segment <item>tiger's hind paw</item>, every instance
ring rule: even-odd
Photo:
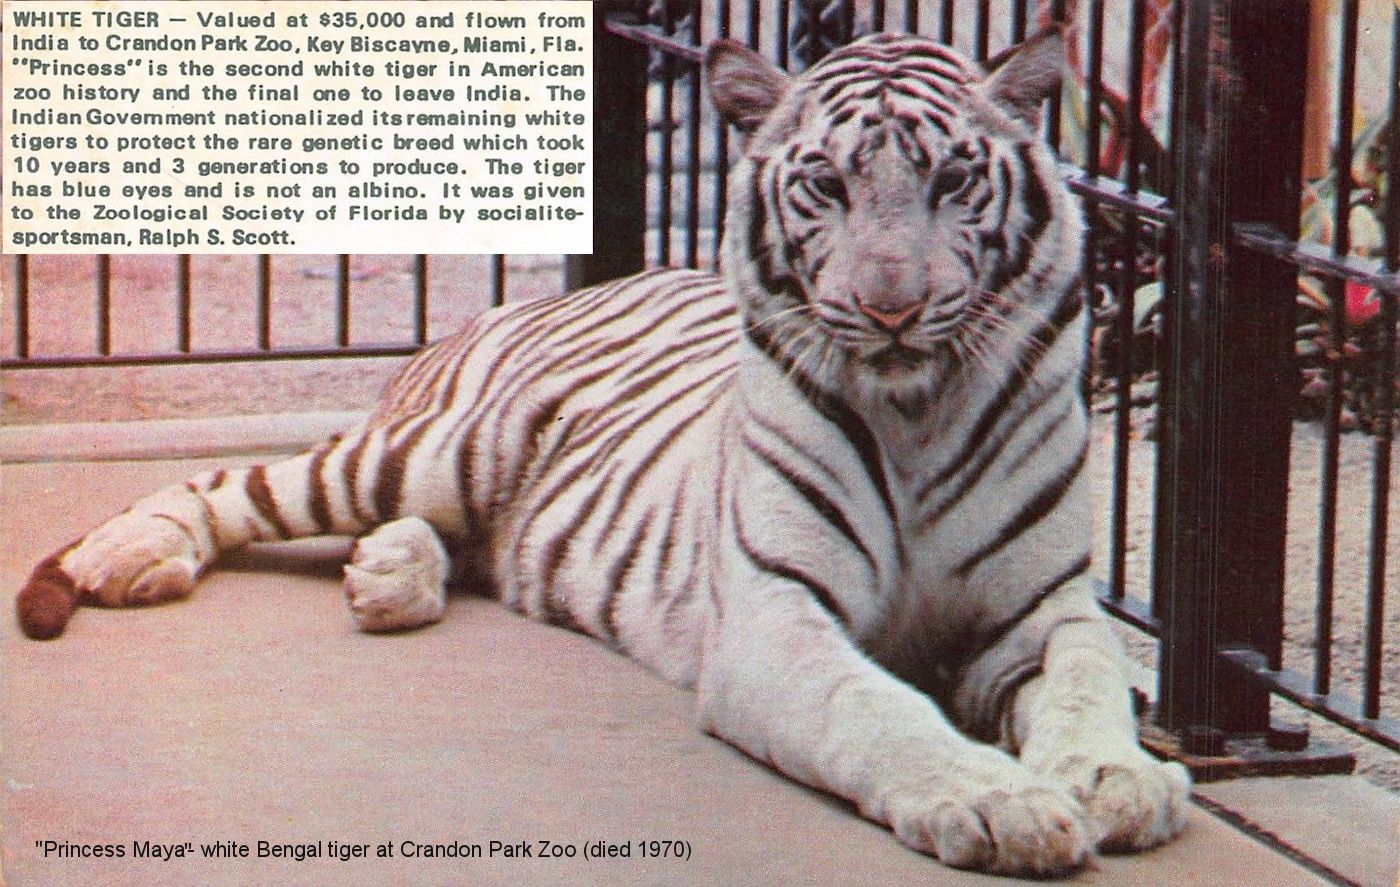
[[[346,564],[344,586],[352,615],[359,629],[366,632],[385,632],[411,629],[440,621],[446,608],[446,582],[450,565],[447,553],[435,531],[426,521],[416,517],[407,517],[385,524],[357,541],[350,563]]]

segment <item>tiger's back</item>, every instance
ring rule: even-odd
[[[365,517],[377,524],[407,513],[424,516],[466,556],[505,602],[536,618],[572,627],[621,648],[674,681],[692,683],[699,623],[708,604],[707,542],[714,534],[715,461],[735,373],[738,311],[718,276],[692,271],[655,271],[556,298],[495,309],[418,356],[390,387],[360,441],[339,441],[339,447],[359,447],[359,458],[345,462],[345,473],[364,475],[356,493]]]

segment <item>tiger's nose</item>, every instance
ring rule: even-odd
[[[921,305],[916,302],[893,301],[885,302],[875,300],[867,301],[858,296],[854,300],[859,311],[889,332],[898,332],[910,326]]]

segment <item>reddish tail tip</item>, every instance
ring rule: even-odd
[[[58,565],[59,553],[47,559],[35,568],[28,582],[20,592],[16,600],[17,619],[24,634],[33,639],[44,640],[55,638],[63,632],[77,605],[78,595],[74,582]]]

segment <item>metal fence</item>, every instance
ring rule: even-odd
[[[31,257],[22,254],[12,258],[13,315],[13,354],[0,360],[0,369],[62,369],[88,367],[146,366],[342,357],[385,357],[411,355],[429,342],[429,281],[432,257],[421,255],[412,257],[412,329],[409,337],[396,341],[351,342],[353,273],[349,254],[336,257],[330,313],[333,330],[328,342],[294,346],[274,344],[274,315],[273,256],[257,256],[256,280],[253,284],[253,327],[251,341],[239,347],[196,348],[195,294],[191,255],[171,257],[175,325],[173,340],[161,347],[126,353],[113,348],[113,330],[135,319],[114,312],[112,256],[93,256],[92,348],[56,353],[36,350],[30,321],[36,298],[31,291]],[[505,256],[490,256],[490,287],[493,305],[504,302],[506,285]]]
[[[1161,639],[1157,717],[1191,755],[1217,755],[1240,737],[1287,750],[1307,743],[1306,734],[1271,720],[1271,697],[1282,696],[1392,750],[1400,750],[1394,699],[1382,699],[1395,388],[1400,199],[1381,175],[1365,195],[1354,182],[1358,0],[1343,0],[1332,69],[1308,71],[1303,62],[1318,37],[1307,0],[1256,2],[1213,0],[746,0],[596,3],[596,253],[566,262],[566,286],[606,279],[652,264],[716,265],[725,209],[726,170],[738,145],[703,104],[699,48],[710,38],[732,35],[796,71],[864,31],[905,30],[931,34],[983,60],[1050,21],[1071,22],[1073,78],[1045,116],[1047,138],[1061,150],[1067,183],[1084,199],[1091,223],[1082,280],[1095,314],[1096,389],[1112,416],[1111,489],[1107,498],[1109,541],[1100,597],[1112,614]],[[267,258],[259,265],[257,341],[245,349],[202,351],[191,348],[189,258],[179,258],[180,333],[168,353],[112,354],[108,259],[96,257],[96,349],[86,355],[36,355],[28,348],[29,274],[25,257],[14,259],[15,351],[0,367],[17,368],[407,353],[427,338],[428,257],[414,261],[414,333],[410,341],[352,345],[347,337],[350,278],[347,256],[338,268],[336,341],[310,348],[272,348]],[[1323,431],[1314,589],[1285,588],[1290,456],[1304,365],[1298,330],[1305,329]],[[1366,551],[1338,551],[1337,488],[1343,419],[1358,396],[1373,445]],[[1340,693],[1333,679],[1337,557],[1367,558],[1360,693]],[[1302,236],[1303,197],[1319,190],[1302,178],[1304,108],[1321,82],[1332,94],[1330,163],[1325,244]],[[1155,474],[1149,579],[1129,569],[1129,486],[1149,469]],[[1155,469],[1133,464],[1133,411],[1145,368],[1158,377]],[[1395,11],[1386,79],[1387,117],[1368,130],[1381,164],[1400,130],[1400,11]],[[1352,236],[1359,196],[1379,220],[1385,236],[1377,257],[1356,256]],[[1284,622],[1285,594],[1316,596],[1309,639]],[[1300,272],[1311,275],[1323,310],[1309,329],[1296,306]],[[1311,674],[1284,667],[1285,633],[1313,650]],[[499,303],[505,291],[505,259],[493,259],[491,286]],[[1349,314],[1358,291],[1371,314],[1359,326]]]

